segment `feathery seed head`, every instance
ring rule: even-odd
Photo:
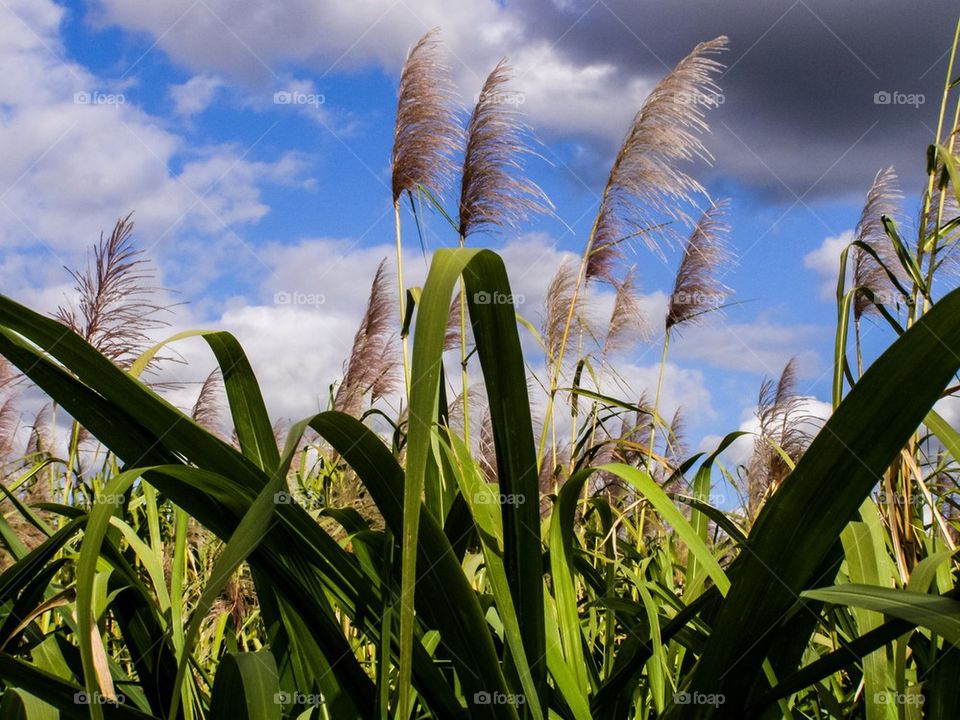
[[[441,196],[456,168],[451,157],[462,146],[462,135],[454,99],[454,89],[443,60],[437,30],[430,30],[410,51],[401,74],[392,159],[392,192],[395,203],[404,191],[409,191],[422,186]]]
[[[601,255],[595,262],[595,274],[604,267],[603,254],[629,237],[642,236],[651,249],[660,252],[659,240],[670,237],[658,224],[663,220],[689,223],[690,219],[685,208],[707,193],[702,185],[681,168],[682,164],[700,160],[708,162],[712,159],[700,136],[709,130],[703,109],[717,104],[721,93],[712,78],[723,66],[711,57],[727,48],[727,37],[721,36],[708,42],[701,43],[658,83],[634,118],[611,169],[593,232],[592,246]]]
[[[504,99],[512,97],[508,88],[511,72],[506,60],[501,60],[484,82],[467,129],[467,139],[462,173],[459,209],[459,234],[464,238],[482,229],[514,227],[530,214],[552,212],[552,204],[540,188],[523,174],[523,156],[532,152],[524,140],[524,126],[520,121],[515,102],[508,102]]]
[[[721,201],[704,212],[688,238],[668,306],[665,324],[666,331],[680,324],[698,320],[706,313],[718,307],[730,292],[717,278],[717,271],[721,265],[729,260],[730,254],[723,237],[730,228],[721,220],[728,206],[727,201]]]

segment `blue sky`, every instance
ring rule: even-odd
[[[166,2],[7,0],[0,5],[0,143],[6,166],[0,177],[0,282],[3,292],[48,312],[70,299],[70,279],[62,268],[82,265],[88,246],[119,217],[135,210],[138,238],[180,303],[172,329],[213,325],[233,330],[249,350],[276,416],[297,417],[319,406],[349,347],[375,267],[393,243],[388,168],[398,73],[407,48],[431,27],[440,27],[465,107],[500,56],[514,62],[524,115],[542,146],[526,167],[556,205],[556,218],[535,218],[521,229],[481,240],[506,252],[515,289],[531,301],[520,310],[538,322],[543,290],[565,252],[581,253],[609,164],[630,118],[654,83],[697,42],[725,32],[731,39],[722,106],[710,116],[715,164],[696,171],[714,196],[732,198],[730,242],[737,260],[722,273],[737,305],[684,332],[671,353],[665,404],[687,408],[691,445],[747,423],[760,381],[796,355],[812,412],[822,412],[828,398],[835,308],[823,291],[833,282],[836,239],[853,228],[874,172],[895,163],[912,213],[935,118],[953,19],[948,2],[933,2],[922,18],[893,2],[879,2],[867,17],[827,2],[724,3],[580,2],[494,2],[490,0],[328,3],[290,0],[269,5],[221,0]],[[668,249],[665,264],[640,247],[631,256],[654,330],[680,253]],[[650,384],[661,351],[657,334],[622,357],[635,394]],[[274,293],[291,290],[324,294],[321,308],[276,306]],[[211,364],[200,348],[187,348],[184,377],[202,378]],[[876,105],[875,92],[923,94],[924,103]],[[454,243],[438,217],[427,218],[430,247]],[[314,100],[299,106],[276,104],[275,93],[292,91]],[[867,343],[875,352],[890,336],[880,327],[867,331]],[[410,266],[424,265],[410,233]]]

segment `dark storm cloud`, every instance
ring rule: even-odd
[[[509,6],[522,16],[533,40],[556,41],[558,49],[579,63],[606,61],[615,65],[625,80],[635,75],[662,74],[699,41],[723,34],[729,35],[731,48],[723,60],[728,68],[720,81],[726,102],[711,114],[716,175],[741,183],[771,200],[860,197],[878,168],[894,163],[907,191],[922,184],[925,148],[931,141],[937,117],[949,50],[960,5],[952,0],[914,2],[835,0],[798,0],[791,2],[752,0],[685,0],[681,2],[622,0],[569,0],[552,4],[538,0],[525,0]],[[909,104],[911,96],[923,96],[923,105]]]

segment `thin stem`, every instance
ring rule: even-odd
[[[860,318],[856,317],[854,321],[855,337],[855,342],[858,373],[857,378],[859,379],[863,373],[863,365],[861,345]]]
[[[939,240],[941,229],[943,225],[943,218],[947,193],[945,188],[939,194],[936,221],[934,229],[934,242],[931,248],[928,264],[927,280],[926,285],[927,292],[924,297],[924,314],[929,310],[932,294],[932,286],[936,265],[936,258],[939,247]],[[948,152],[952,154],[955,146],[956,133],[960,119],[960,98],[958,98],[954,115],[952,128],[947,145]],[[956,183],[957,178],[951,178],[951,182]]]
[[[466,326],[466,319],[467,315],[465,285],[463,277],[461,275],[460,290],[460,341],[462,393],[464,443],[470,447],[469,424],[468,391],[468,364]],[[465,236],[461,234],[459,241],[460,248],[465,247]]]
[[[400,207],[399,200],[394,200],[394,207],[395,232],[396,240],[397,272],[398,295],[400,320],[402,329],[406,316],[406,306],[405,289],[403,279],[402,246],[400,218]],[[404,372],[405,396],[409,402],[410,380],[410,370],[408,340],[407,333],[401,333],[402,351]]]
[[[569,473],[572,475],[575,465],[574,451],[576,447],[577,427],[577,415],[574,408],[579,408],[574,405],[574,394],[571,392],[571,421],[570,444]],[[578,332],[578,338],[577,359],[579,365],[583,350],[583,329],[581,325]],[[577,381],[577,385],[581,384]]]
[[[600,200],[600,206],[593,223],[585,250],[582,257],[561,340],[551,377],[545,423],[541,435],[538,453],[538,462],[544,451],[548,429],[553,423],[554,418],[553,410],[562,363],[579,295],[581,285],[584,281],[598,226],[610,187],[609,182]],[[554,448],[554,461],[556,453],[556,448]]]
[[[953,71],[958,45],[960,41],[960,19],[958,19],[948,65],[939,114],[934,144],[939,145],[941,140],[951,86]],[[936,161],[929,175],[927,191],[924,199],[917,253],[917,264],[922,267],[926,237],[926,230],[929,225],[929,217],[936,178]],[[917,320],[918,296],[919,289],[914,282],[912,290],[912,300],[907,323],[908,328]],[[928,310],[928,299],[924,298],[924,311]],[[935,258],[936,242],[930,254]],[[933,273],[933,265],[931,261],[929,275]]]
[[[665,367],[670,339],[670,332],[668,329],[665,333],[661,360],[658,375],[653,410],[653,416],[651,419],[651,426],[650,439],[648,451],[648,471],[652,471],[654,446],[656,435],[657,423],[659,416],[659,408]]]

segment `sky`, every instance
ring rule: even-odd
[[[68,268],[83,267],[92,244],[120,217],[134,211],[137,243],[152,261],[175,309],[164,335],[188,328],[221,328],[235,333],[251,358],[274,418],[294,420],[323,408],[350,347],[378,262],[394,255],[389,161],[399,72],[410,46],[436,26],[466,114],[488,72],[505,56],[514,68],[512,87],[536,148],[525,168],[557,207],[553,216],[533,218],[516,230],[471,239],[502,252],[523,315],[539,325],[546,285],[564,257],[582,253],[612,159],[632,118],[650,90],[698,41],[728,35],[717,108],[709,111],[711,164],[691,168],[714,198],[729,197],[732,261],[720,271],[735,304],[682,331],[670,348],[662,409],[683,408],[692,449],[704,449],[728,431],[750,426],[760,383],[796,356],[809,411],[824,414],[829,400],[838,256],[856,224],[865,193],[878,169],[895,166],[905,197],[905,223],[916,214],[927,148],[934,132],[957,9],[947,0],[928,0],[922,8],[891,0],[869,2],[725,0],[516,0],[280,0],[269,4],[240,0],[73,0],[0,0],[0,292],[46,313],[74,300]],[[667,246],[661,258],[639,246],[624,260],[634,268],[651,329],[649,340],[623,352],[616,362],[633,398],[654,385],[660,356],[663,312],[681,249]],[[200,381],[214,365],[204,347],[187,343],[180,350],[190,363],[175,370],[183,380]],[[423,216],[427,250],[455,244],[439,215]],[[409,284],[422,282],[427,259],[409,233],[405,259]],[[892,339],[884,328],[867,320],[865,343],[873,354]],[[531,367],[538,367],[535,342],[524,337]],[[191,383],[177,397],[185,406],[199,388]],[[600,290],[595,299],[602,310],[611,293]]]

